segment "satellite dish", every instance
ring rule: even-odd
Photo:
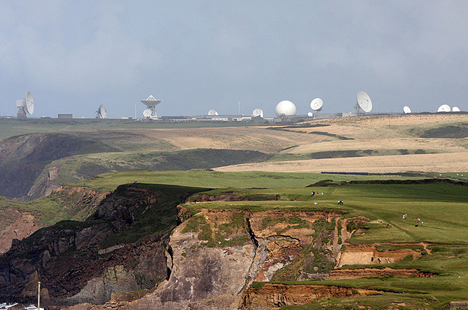
[[[404,106],[403,108],[403,112],[406,114],[410,114],[411,113],[411,109],[407,106]]]
[[[144,119],[145,118],[150,119],[152,117],[152,113],[151,109],[145,109],[143,112]]]
[[[33,114],[34,110],[34,101],[31,92],[28,91],[24,98],[26,104],[26,110],[28,113],[29,114]]]
[[[321,111],[323,104],[323,100],[320,98],[316,98],[312,100],[310,104],[311,109],[317,111],[317,112]]]
[[[145,111],[149,109],[151,111],[151,115],[149,117],[144,114],[143,114],[145,118],[149,118],[153,119],[157,118],[157,113],[156,115],[155,109],[156,105],[157,105],[163,101],[160,99],[155,99],[155,97],[151,95],[146,99],[144,100],[140,100],[141,102],[147,106],[147,108]]]
[[[96,112],[96,118],[102,119],[106,119],[107,117],[107,113],[103,105],[101,104],[99,108]]]
[[[219,115],[217,111],[214,109],[212,109],[208,111],[208,115],[211,116]]]
[[[372,110],[372,104],[371,100],[369,96],[366,92],[362,91],[361,91],[357,93],[357,103],[355,107],[355,108],[358,112],[360,108],[361,109],[365,112],[368,113]]]
[[[308,117],[313,117],[313,113],[312,112],[308,112],[307,116],[308,114]]]
[[[17,108],[19,109],[17,113],[17,117],[20,118],[26,118],[26,113],[31,114],[29,115],[33,114],[34,110],[34,101],[31,92],[28,91],[22,100],[17,100],[16,103]]]
[[[263,110],[258,108],[254,110],[253,111],[253,116],[255,117],[259,117],[263,118]]]
[[[453,107],[452,110],[452,112],[461,112],[460,108],[456,107]]]
[[[438,109],[437,112],[450,112],[451,110],[450,106],[446,104],[441,105]]]

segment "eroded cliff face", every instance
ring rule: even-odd
[[[0,254],[7,252],[11,247],[12,243],[14,239],[21,240],[29,236],[38,229],[41,227],[35,223],[35,217],[31,213],[27,212],[21,212],[17,210],[12,209],[0,210],[2,221],[0,229]]]
[[[62,221],[53,226],[41,229],[22,241],[14,241],[11,249],[0,258],[0,295],[3,300],[9,299],[27,302],[31,301],[36,297],[37,281],[41,281],[46,303],[48,298],[52,304],[73,304],[87,302],[97,304],[108,301],[112,293],[154,288],[160,282],[168,277],[168,270],[166,261],[167,233],[177,225],[177,204],[184,200],[196,190],[169,186],[156,189],[139,185],[123,185],[103,200],[95,213],[84,222],[72,221]],[[144,229],[147,234],[143,238],[139,238],[140,229]],[[134,238],[131,243],[128,238]]]
[[[21,211],[12,207],[0,210],[0,217],[2,220],[0,224],[0,254],[6,253],[11,247],[13,240],[21,240],[28,237],[39,229],[45,226],[44,222],[38,213],[32,214],[31,212]],[[79,217],[85,218],[91,215],[96,209],[99,204],[105,197],[109,193],[103,192],[99,192],[82,187],[62,186],[53,191],[52,197],[64,208],[68,210],[71,216],[75,214],[83,214]]]
[[[350,219],[343,219],[342,214],[334,212],[296,211],[275,211],[253,212],[245,210],[203,210],[175,228],[169,241],[171,257],[169,265],[171,272],[170,278],[158,286],[157,290],[134,302],[120,305],[121,309],[237,309],[243,305],[243,294],[253,281],[271,281],[272,279],[293,280],[324,278],[338,264],[342,242],[352,234],[346,230],[346,223]]]

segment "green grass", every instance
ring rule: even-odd
[[[144,170],[114,173],[102,174],[97,176],[91,180],[77,183],[73,186],[85,186],[90,188],[108,191],[114,189],[121,184],[130,183],[136,179],[144,183],[151,183],[168,184],[184,186],[192,186],[210,188],[260,188],[271,189],[288,188],[288,195],[292,197],[299,192],[305,196],[310,196],[311,188],[307,194],[301,189],[294,189],[308,186],[324,179],[329,179],[333,181],[376,180],[388,180],[390,177],[375,175],[371,176],[349,175],[329,175],[314,173],[286,173],[264,172],[222,172],[209,170],[194,169],[187,171],[148,171]],[[419,180],[423,177],[418,175],[413,177],[404,177],[407,179]]]

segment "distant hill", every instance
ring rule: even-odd
[[[202,169],[212,168],[221,171],[320,172],[326,171],[335,172],[401,173],[405,172],[432,173],[468,171],[468,159],[465,138],[468,134],[468,116],[464,114],[425,114],[421,115],[388,115],[352,117],[315,120],[304,123],[270,126],[235,123],[191,123],[183,124],[110,120],[101,121],[93,120],[0,120],[1,136],[9,137],[0,142],[0,195],[24,201],[46,196],[55,188],[65,184],[88,180],[99,174],[110,172],[141,170],[152,170],[156,171]]]

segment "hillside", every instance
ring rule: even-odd
[[[385,115],[316,120],[300,124],[268,126],[255,126],[243,123],[189,123],[181,124],[111,120],[5,120],[0,120],[3,136],[8,138],[0,142],[0,195],[24,201],[49,195],[52,190],[62,185],[91,179],[101,173],[140,170],[183,170],[211,168],[224,171],[317,172],[423,173],[462,172],[468,170],[468,160],[466,155],[468,144],[468,114],[423,114],[419,115]],[[14,133],[26,133],[21,136]]]

